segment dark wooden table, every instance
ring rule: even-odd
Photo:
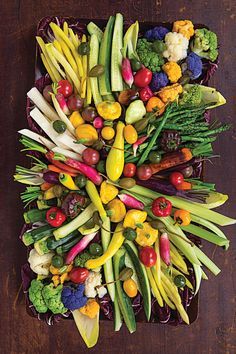
[[[38,20],[47,15],[71,15],[83,18],[107,18],[111,13],[122,12],[127,19],[145,21],[171,21],[184,18],[191,19],[196,23],[203,23],[218,33],[220,46],[220,68],[210,83],[215,86],[224,94],[228,102],[224,107],[217,109],[215,116],[226,122],[234,122],[236,115],[236,72],[235,68],[236,50],[236,1],[230,0],[193,1],[189,0],[144,1],[138,0],[128,1],[113,0],[81,1],[8,0],[1,2],[1,20],[0,29],[1,49],[0,53],[1,93],[1,134],[0,145],[1,157],[0,161],[1,201],[1,251],[0,256],[1,288],[0,317],[1,321],[0,350],[1,354],[26,353],[77,353],[86,349],[72,321],[63,321],[52,328],[29,317],[26,313],[22,293],[15,305],[14,301],[21,282],[20,275],[20,267],[26,260],[25,250],[17,238],[23,222],[22,215],[23,210],[19,195],[23,188],[11,180],[15,164],[25,164],[26,160],[20,152],[20,147],[16,131],[26,126],[25,113],[26,92],[30,89],[34,81],[35,42],[34,37]],[[129,335],[125,327],[118,333],[114,333],[112,323],[102,322],[100,328],[100,338],[96,347],[89,352],[94,353],[150,353],[215,354],[219,353],[230,354],[236,353],[235,304],[235,280],[234,271],[236,242],[233,228],[229,227],[225,229],[231,241],[231,246],[228,252],[207,245],[203,248],[223,270],[217,278],[211,275],[208,281],[204,281],[201,287],[199,318],[191,327],[177,327],[149,324],[139,324],[136,334]],[[235,129],[222,135],[215,145],[215,152],[221,155],[221,159],[214,159],[214,165],[207,164],[206,179],[215,182],[219,191],[230,195],[230,201],[219,210],[231,216],[235,216],[236,194],[236,159]]]

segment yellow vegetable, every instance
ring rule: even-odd
[[[138,135],[136,129],[130,124],[129,124],[125,126],[124,131],[124,137],[127,143],[132,144],[133,144],[137,141],[138,137]]]
[[[84,121],[81,115],[78,111],[74,111],[69,118],[69,119],[75,129],[76,128],[80,125],[85,123],[84,122]]]
[[[72,177],[69,175],[65,173],[60,173],[59,175],[59,179],[60,183],[70,190],[79,190],[78,186],[75,183]]]
[[[52,277],[52,281],[54,285],[54,287],[57,287],[60,283],[60,276],[59,275],[55,275]]]
[[[171,83],[175,83],[179,80],[182,75],[181,67],[175,62],[172,62],[170,61],[166,63],[162,66],[163,71],[167,74],[168,78]]]
[[[44,192],[43,198],[44,200],[48,200],[52,199],[56,197],[54,190],[54,187],[52,187],[50,188]]]
[[[121,223],[120,222],[117,226],[107,249],[103,255],[95,259],[91,259],[89,260],[85,263],[85,267],[89,269],[94,269],[103,265],[110,259],[112,258],[122,245],[125,239],[123,235],[123,228]]]
[[[138,226],[140,225],[138,224],[143,224],[145,221],[147,217],[147,212],[134,209],[130,209],[126,214],[123,225],[124,228],[129,227],[133,228],[134,229]]]
[[[74,49],[74,45],[72,43],[60,27],[56,24],[52,22],[49,25],[51,28],[53,32],[55,37],[58,36],[66,43],[68,47],[72,50]]]
[[[113,137],[115,136],[115,131],[112,127],[106,126],[102,129],[101,133],[102,137],[106,140],[110,140],[114,138]]]
[[[105,181],[103,181],[100,188],[100,195],[102,203],[105,204],[109,203],[112,200],[117,196],[119,191],[118,190],[116,187],[110,184],[109,184]]]
[[[83,314],[87,316],[92,319],[95,318],[99,311],[100,307],[96,300],[94,299],[89,299],[86,304],[86,305],[80,308],[79,311]]]
[[[98,340],[99,334],[99,311],[96,316],[96,317],[92,319],[82,314],[79,309],[72,311],[72,314],[77,327],[79,332],[88,348],[94,347],[96,344]]]
[[[119,179],[122,174],[124,166],[124,139],[123,134],[124,128],[125,126],[123,122],[119,121],[117,125],[116,131],[116,135],[115,140],[111,149],[107,157],[106,164],[106,169],[107,175],[110,180],[115,181]]]
[[[177,83],[169,86],[167,86],[165,87],[159,91],[158,95],[162,100],[165,103],[170,102],[174,102],[183,91],[183,89],[181,85]]]
[[[137,231],[137,236],[135,240],[139,245],[143,247],[145,246],[149,246],[153,245],[157,238],[158,234],[158,230],[152,228],[150,224],[148,222],[144,222],[146,223],[143,223],[143,228],[137,228],[136,233]]]
[[[96,107],[99,115],[106,120],[114,120],[119,118],[121,114],[121,106],[119,102],[102,101],[104,102],[100,102]]]
[[[52,265],[51,264],[49,270],[51,274],[55,275],[59,275],[59,268],[57,268]]]
[[[92,125],[88,124],[82,124],[78,126],[75,131],[76,137],[79,139],[84,139],[83,143],[85,144],[83,145],[91,146],[97,139],[98,141],[98,135],[97,131]]]
[[[96,188],[95,184],[89,180],[88,180],[86,184],[86,191],[92,202],[98,211],[100,216],[103,221],[106,219],[107,215],[102,203],[101,199]]]
[[[120,199],[116,198],[109,202],[107,206],[108,208],[108,216],[109,216],[111,221],[117,223],[123,220],[126,214],[126,209],[124,204]]]
[[[173,23],[173,27],[172,31],[175,32],[180,33],[184,36],[189,40],[194,34],[194,28],[193,23],[189,20],[178,20],[180,21],[176,21]]]
[[[123,283],[123,288],[125,292],[128,296],[132,298],[136,296],[138,291],[136,282],[131,278],[126,280]]]

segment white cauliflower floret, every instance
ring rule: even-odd
[[[88,276],[85,282],[85,296],[87,296],[89,298],[94,298],[98,295],[99,298],[101,298],[107,293],[107,289],[103,286],[99,288],[97,288],[95,287],[102,284],[102,277],[101,273],[92,271],[90,271]]]
[[[29,254],[29,256],[28,261],[33,272],[34,272],[39,275],[43,275],[47,276],[49,273],[49,268],[51,264],[52,256],[53,258],[54,253],[50,252],[43,255],[39,255],[35,249],[32,249]]]
[[[187,57],[187,53],[189,42],[189,40],[180,33],[174,32],[170,32],[166,34],[165,38],[165,42],[167,49],[163,52],[163,56],[168,59],[168,61],[178,62],[179,61]]]

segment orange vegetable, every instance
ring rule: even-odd
[[[190,190],[192,187],[191,183],[186,181],[183,181],[182,183],[176,186],[176,189],[179,190]]]
[[[152,112],[154,108],[159,110],[159,114],[161,114],[163,113],[165,109],[165,105],[163,101],[159,98],[154,96],[150,98],[147,103],[146,108],[147,112]]]
[[[129,124],[125,126],[124,131],[124,137],[127,143],[132,144],[136,143],[137,139],[138,139],[138,135],[136,129],[130,124]]]
[[[181,226],[188,226],[191,222],[191,216],[189,211],[185,210],[184,210],[180,209],[182,210],[176,210],[174,214],[174,218],[175,222]]]
[[[54,186],[53,184],[46,182],[45,182],[41,184],[40,189],[43,191],[45,191],[49,189]]]
[[[152,174],[154,174],[162,170],[168,169],[168,168],[176,166],[180,164],[188,161],[192,159],[192,154],[190,149],[186,148],[183,148],[179,151],[177,151],[169,153],[164,155],[160,163],[154,164],[149,164],[150,167],[152,171]]]
[[[48,165],[48,170],[59,173],[65,173],[73,177],[77,176],[78,173],[76,173],[68,172],[55,166],[56,165]]]

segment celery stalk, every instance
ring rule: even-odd
[[[202,271],[201,266],[193,264],[193,267],[195,275],[196,282],[194,295],[196,295],[198,292],[199,291],[202,277]]]
[[[167,196],[164,194],[160,194],[162,193],[155,192],[147,188],[136,185],[128,190],[131,192],[133,192],[152,199],[155,199],[159,197],[165,197],[171,202],[173,206],[179,209],[182,209],[187,210],[191,213],[195,215],[199,216],[205,219],[213,222],[219,225],[224,226],[234,224],[236,223],[236,220],[229,217],[223,215],[217,212],[215,212],[204,207],[199,204],[188,201],[178,197],[172,196]]]
[[[219,246],[226,246],[228,249],[229,245],[229,240],[228,240],[224,238],[220,237],[214,233],[208,231],[204,229],[193,224],[191,224],[187,226],[181,226],[181,229],[192,234],[197,236],[210,242]]]
[[[198,258],[204,266],[205,265],[214,275],[218,275],[220,272],[221,271],[213,261],[204,253],[196,246],[194,246],[194,250]]]

